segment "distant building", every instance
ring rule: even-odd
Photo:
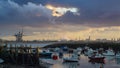
[[[108,42],[110,40],[104,39],[96,39],[96,41],[101,42]]]
[[[87,41],[91,41],[91,37],[90,36],[85,40]]]

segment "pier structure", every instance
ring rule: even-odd
[[[39,65],[39,48],[37,48],[39,47],[35,48],[30,47],[32,46],[22,45],[18,47],[17,45],[12,46],[14,45],[10,45],[10,47],[4,46],[2,50],[1,48],[0,54],[0,58],[2,58],[5,62],[6,63],[14,64],[23,65]]]

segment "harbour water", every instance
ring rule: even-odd
[[[94,63],[89,62],[89,58],[87,56],[81,55],[80,58],[79,62],[77,64],[76,62],[66,63],[61,62],[57,63],[54,64],[49,66],[48,68],[120,68],[120,58],[116,58],[113,56],[106,56],[105,61],[105,63],[98,63],[92,62]],[[39,43],[29,43],[31,44],[26,43],[26,44],[23,45],[28,45],[28,46],[32,45],[32,47],[43,47],[47,45],[51,44],[53,43],[45,43],[39,44],[41,43],[37,44]],[[14,65],[2,64],[0,64],[0,68],[5,68],[2,66],[6,66],[6,68],[13,68]],[[16,64],[14,68],[26,68],[26,66],[21,66],[23,67],[19,66],[16,66]],[[18,43],[16,44],[17,46],[22,45],[22,43]],[[11,44],[14,46],[15,46],[15,44]],[[10,44],[7,45],[10,46]],[[36,67],[31,67],[34,68]],[[31,68],[30,66],[29,68]]]
[[[79,62],[79,63],[74,62],[68,63],[57,63],[53,65],[52,65],[48,68],[120,68],[120,58],[108,57],[106,57],[104,65],[103,63],[93,63],[89,62],[89,60],[87,56],[81,55],[80,58],[81,58]],[[22,66],[12,65],[4,64],[0,64],[0,68],[4,67],[2,66],[9,68],[26,68],[26,66]],[[28,67],[31,68],[37,68],[35,67]]]
[[[70,63],[64,63],[60,64],[62,63],[55,64],[49,68],[120,68],[120,58],[115,58],[111,56],[111,57],[106,56],[104,65],[103,63],[93,63],[89,62],[89,60],[87,56],[82,55],[81,54],[79,63],[74,63],[76,62]]]

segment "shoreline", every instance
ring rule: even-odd
[[[120,43],[106,42],[90,42],[86,43],[80,42],[79,43],[73,42],[69,43],[65,42],[67,43],[57,43],[45,46],[44,48],[53,48],[66,46],[70,48],[76,49],[76,48],[80,47],[84,48],[83,47],[87,46],[94,49],[102,48],[107,49],[112,48],[114,50],[120,50]]]

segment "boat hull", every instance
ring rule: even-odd
[[[78,60],[76,59],[64,59],[64,62],[78,62]]]
[[[89,59],[94,60],[104,60],[105,57],[89,57]]]
[[[90,61],[89,59],[89,62],[96,63],[105,63],[104,58],[106,57],[89,57]]]

